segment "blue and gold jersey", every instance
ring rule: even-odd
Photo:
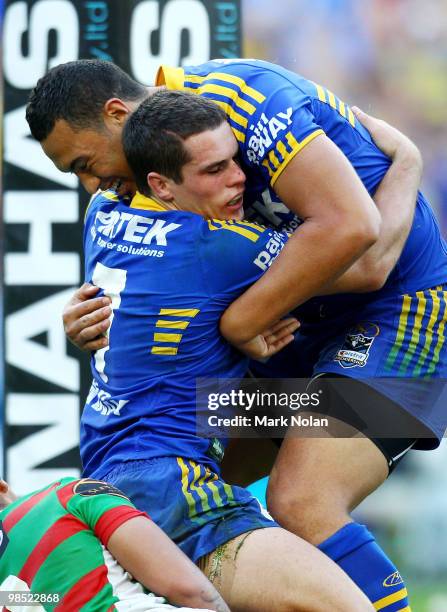
[[[182,68],[160,67],[156,84],[202,95],[216,102],[225,112],[239,144],[244,167],[247,173],[247,217],[280,229],[294,230],[301,221],[281,203],[274,191],[276,181],[291,160],[313,139],[324,133],[340,148],[353,165],[368,191],[372,196],[391,162],[374,144],[368,132],[356,119],[351,109],[330,90],[278,66],[262,61],[261,60],[214,60],[201,65]],[[413,227],[400,259],[383,290],[403,293],[431,287],[447,281],[447,247],[441,236],[432,210],[423,195],[419,193]]]
[[[217,442],[195,436],[195,386],[197,377],[236,378],[243,376],[248,362],[220,336],[218,326],[222,311],[269,267],[288,239],[286,235],[248,222],[208,221],[193,213],[163,210],[159,204],[138,194],[129,206],[110,191],[93,198],[86,215],[84,238],[86,280],[100,287],[103,293],[112,299],[112,313],[108,347],[94,353],[91,361],[93,381],[83,414],[81,428],[81,451],[85,474],[99,478],[124,461],[165,456],[182,456],[217,469],[217,461],[222,451]]]

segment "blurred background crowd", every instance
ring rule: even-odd
[[[443,232],[447,236],[447,0],[278,0],[243,0],[244,55],[278,63],[332,90],[340,98],[390,122],[412,138],[422,151],[425,163],[423,189],[436,209]],[[358,509],[357,518],[368,523],[408,580],[413,612],[447,612],[447,445],[445,441],[439,450],[431,453],[414,452],[398,467],[393,478]]]
[[[244,56],[266,59],[280,64],[332,90],[342,99],[390,122],[412,137],[423,152],[425,164],[424,190],[436,208],[445,234],[447,233],[447,0],[279,0],[243,0]]]

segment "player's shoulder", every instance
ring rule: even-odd
[[[104,481],[91,478],[64,477],[31,494],[40,493],[53,490],[57,491],[59,497],[62,492],[62,498],[66,501],[72,497],[89,497],[99,495],[113,495],[127,499],[124,493],[112,485]]]
[[[115,207],[120,203],[127,204],[129,199],[122,197],[112,190],[107,190],[103,191],[99,190],[94,194],[92,195],[89,201],[85,211],[84,220],[85,221],[95,212],[103,208],[107,208],[111,209]]]
[[[129,501],[127,496],[117,488],[110,484],[104,481],[88,478],[73,480],[72,485],[72,489],[73,495],[80,497],[93,497],[103,495],[118,497]]]
[[[262,236],[271,231],[267,228],[261,225],[252,222],[240,220],[220,220],[216,219],[208,220],[203,219],[201,228],[202,236],[205,240],[235,242],[235,243],[249,241],[253,243],[257,242]]]
[[[295,87],[304,87],[311,82],[299,74],[279,65],[262,60],[254,59],[218,59],[194,66],[187,66],[184,68],[185,76],[185,85],[188,87],[192,82],[200,85],[204,79],[207,81],[215,79],[220,79],[241,86],[256,83],[261,89],[258,95],[262,95],[262,88],[267,87],[270,83],[270,94],[275,82],[282,81],[284,85],[287,82]],[[263,100],[256,100],[260,102]]]
[[[267,228],[255,223],[245,221],[225,220],[204,220],[202,227],[201,240],[199,244],[201,253],[207,261],[226,262],[229,266],[232,261],[241,261],[245,258],[256,258],[260,252],[275,253],[282,249],[287,239],[286,235],[271,228]]]

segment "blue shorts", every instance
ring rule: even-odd
[[[163,457],[154,459],[131,461],[124,463],[107,474],[104,479],[118,488],[128,496],[138,509],[146,512],[182,550],[187,556],[195,562],[221,545],[244,533],[257,529],[278,526],[252,495],[244,488],[229,485],[208,468],[191,460],[175,457]]]
[[[415,444],[415,448],[432,448],[437,445],[443,436],[447,426],[447,400],[445,383],[447,378],[447,344],[446,340],[447,304],[447,285],[403,295],[381,292],[376,294],[352,296],[352,303],[342,302],[339,296],[323,300],[313,299],[296,313],[302,324],[295,342],[266,364],[253,368],[255,375],[267,377],[296,378],[306,378],[324,374],[348,377],[364,382],[392,400],[428,429],[433,438],[430,443]]]

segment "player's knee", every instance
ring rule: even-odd
[[[310,529],[313,533],[319,524],[324,525],[329,517],[333,520],[335,514],[341,517],[347,516],[349,501],[345,499],[341,492],[336,496],[333,490],[330,496],[324,487],[310,484],[299,486],[282,486],[280,481],[272,477],[267,493],[267,508],[274,519],[282,526],[307,540],[310,534]]]
[[[276,520],[281,523],[281,519],[288,516],[299,516],[304,514],[309,502],[314,502],[319,504],[319,492],[308,489],[294,482],[293,484],[286,482],[279,473],[273,470],[269,483],[267,491],[267,506],[269,511]]]

